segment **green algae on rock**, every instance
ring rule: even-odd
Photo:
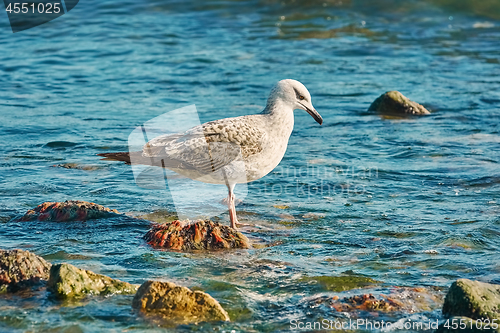
[[[160,315],[164,319],[179,324],[195,323],[213,321],[229,321],[230,319],[227,313],[217,301],[208,294],[200,291],[193,291],[185,287],[178,286],[170,282],[153,281],[149,280],[141,285],[133,299],[132,306],[135,309],[140,310],[146,313]]]
[[[390,91],[383,94],[374,101],[369,108],[368,111],[375,111],[385,115],[393,116],[416,115],[426,115],[431,114],[426,108],[419,104],[410,100],[398,91]]]
[[[172,221],[178,220],[178,216],[175,212],[171,212],[167,210],[163,209],[146,214],[137,216],[137,218],[139,218],[154,222],[161,223],[159,224],[174,222]]]
[[[250,243],[247,237],[240,232],[231,228],[209,220],[202,220],[194,222],[176,220],[172,222],[163,224],[154,224],[144,237],[148,244],[157,247],[183,251],[196,250],[208,250],[221,249],[238,248],[243,249],[250,248]]]
[[[80,297],[89,294],[105,295],[110,294],[134,294],[140,286],[134,285],[86,270],[81,269],[69,264],[65,263],[53,265],[50,270],[50,277],[47,286],[48,290],[54,293],[57,297],[61,298]]]
[[[18,220],[21,221],[54,221],[58,222],[81,221],[111,217],[119,214],[117,210],[113,210],[97,204],[84,201],[75,201],[58,202],[46,202],[29,211]]]
[[[0,292],[14,291],[25,288],[28,288],[40,282],[40,281],[49,279],[49,272],[51,265],[42,258],[30,252],[17,249],[13,250],[0,250]]]
[[[363,276],[351,275],[344,276],[319,276],[305,277],[298,280],[301,282],[315,282],[318,287],[323,290],[339,292],[344,291],[372,286],[380,283],[380,282],[368,277]]]
[[[491,284],[477,281],[473,281],[466,279],[459,279],[452,284],[446,296],[443,306],[443,314],[447,316],[463,316],[478,320],[483,320],[487,318],[490,320],[497,319],[500,323],[500,285]]]

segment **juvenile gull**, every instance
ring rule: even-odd
[[[229,214],[232,228],[237,228],[238,222],[236,215],[234,188],[237,183],[245,183],[260,179],[273,170],[281,161],[287,148],[288,141],[294,126],[294,109],[301,109],[306,111],[321,125],[323,120],[319,113],[313,107],[310,94],[304,85],[296,80],[287,79],[279,81],[271,91],[265,109],[259,114],[228,118],[207,122],[180,134],[170,134],[157,137],[147,143],[141,152],[105,153],[99,155],[111,160],[123,161],[129,164],[142,164],[158,166],[169,169],[188,178],[208,183],[219,184],[226,184],[229,192],[228,201]]]

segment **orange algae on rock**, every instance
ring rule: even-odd
[[[75,201],[58,202],[45,202],[33,209],[28,211],[25,215],[20,218],[19,221],[54,221],[58,222],[79,221],[83,221],[92,219],[107,218],[119,214],[117,210],[113,210],[97,204],[84,201]]]
[[[201,220],[193,222],[176,220],[172,222],[163,224],[154,224],[144,237],[147,243],[155,247],[167,248],[167,249],[184,251],[191,250],[207,250],[237,248],[245,249],[250,247],[250,243],[247,237],[240,232],[231,228],[209,220]]]

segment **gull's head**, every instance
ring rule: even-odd
[[[304,85],[298,81],[290,79],[286,79],[278,82],[271,92],[269,97],[268,104],[274,104],[278,99],[293,110],[297,109],[301,109],[306,111],[321,125],[323,121],[322,117],[315,109],[312,104],[310,93]]]

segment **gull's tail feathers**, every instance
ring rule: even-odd
[[[106,153],[96,154],[105,158],[100,160],[120,161],[124,162],[129,165],[133,163],[134,164],[148,165],[152,166],[167,167],[172,166],[171,163],[165,163],[168,162],[164,159],[147,157],[143,156],[141,150],[136,152],[129,152]]]
[[[131,157],[129,152],[118,152],[116,153],[106,153],[96,154],[99,156],[104,157],[104,158],[100,160],[106,160],[121,161],[125,162],[127,164],[131,164]],[[131,154],[137,153],[135,154],[140,154],[140,152],[135,152]]]

